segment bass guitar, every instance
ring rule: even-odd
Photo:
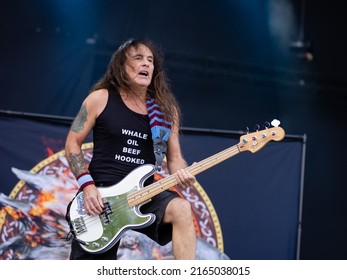
[[[141,214],[140,209],[141,205],[145,204],[153,197],[177,184],[177,182],[174,174],[168,176],[145,187],[143,187],[145,180],[155,173],[155,166],[149,164],[145,164],[135,169],[130,173],[120,182],[112,186],[98,189],[104,201],[105,208],[102,214],[93,216],[88,215],[84,208],[83,192],[81,192],[71,201],[67,216],[73,235],[85,251],[96,254],[105,252],[118,242],[126,231],[130,229],[137,229],[146,227],[153,223],[155,219],[155,215],[151,214]],[[239,143],[186,168],[191,174],[196,175],[243,151],[249,151],[254,153],[261,149],[271,140],[278,141],[282,140],[286,134],[281,127],[275,126],[263,130],[250,133],[241,136]]]

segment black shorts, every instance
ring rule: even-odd
[[[163,246],[170,242],[172,239],[172,224],[163,224],[162,221],[166,208],[169,202],[173,199],[180,196],[174,191],[167,190],[152,198],[151,201],[141,206],[140,210],[142,214],[153,213],[156,217],[155,221],[149,226],[141,229],[133,229],[136,231],[143,233],[156,242],[160,245]],[[105,252],[100,254],[91,254],[83,250],[77,241],[73,240],[71,246],[70,260],[104,260],[117,259],[117,252],[119,245],[119,241],[111,248]]]
[[[172,239],[172,224],[166,224],[162,223],[163,215],[164,217],[165,210],[169,202],[173,199],[180,196],[176,192],[168,190],[161,193],[153,197],[151,201],[143,205],[140,209],[141,213],[145,214],[148,213],[152,213],[156,216],[156,220],[149,226],[145,228],[141,229],[137,229],[136,231],[143,233],[156,242],[160,245],[163,246],[170,242]]]

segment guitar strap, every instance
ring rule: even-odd
[[[171,122],[164,120],[163,115],[154,99],[148,99],[146,103],[147,105],[148,114],[150,122],[150,126],[151,130],[154,149],[154,153],[156,158],[156,167],[160,172],[162,164],[165,157],[167,150],[167,143],[171,130]]]

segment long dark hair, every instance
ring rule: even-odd
[[[127,59],[127,55],[130,49],[133,48],[137,49],[141,45],[143,45],[150,49],[153,55],[154,61],[154,69],[152,81],[148,87],[148,94],[150,98],[154,98],[162,112],[165,120],[175,122],[179,128],[180,122],[181,112],[177,101],[170,88],[168,79],[167,78],[163,66],[164,56],[162,51],[151,41],[147,39],[130,39],[124,43],[113,53],[106,72],[104,75],[90,90],[93,91],[104,88],[124,89],[128,92],[131,92],[131,87],[129,78],[125,70],[125,64]]]

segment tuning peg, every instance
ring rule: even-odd
[[[255,131],[259,131],[260,127],[259,124],[256,124],[255,128],[254,129]]]
[[[250,132],[249,127],[246,127],[246,134],[250,134],[248,133]]]
[[[270,124],[271,125],[267,120],[264,124],[264,128],[266,129],[270,128]]]
[[[280,121],[276,119],[274,119],[271,123],[272,126],[277,127],[280,125]]]

